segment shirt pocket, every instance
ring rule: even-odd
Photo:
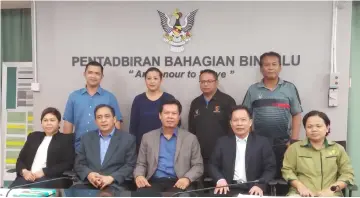
[[[311,156],[304,154],[306,155],[299,155],[298,160],[297,166],[297,170],[298,174],[312,176],[316,176],[316,174],[314,174],[315,170],[317,170],[315,166],[315,164],[313,156]]]
[[[324,173],[332,173],[330,172],[336,173],[338,172],[338,168],[337,161],[338,156],[334,155],[328,155],[330,156],[325,156],[324,158],[323,169]]]

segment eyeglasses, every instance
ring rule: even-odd
[[[204,83],[210,84],[216,81],[217,80],[203,80],[198,82],[200,82],[200,84],[206,84]]]

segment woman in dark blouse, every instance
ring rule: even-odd
[[[162,82],[162,73],[159,69],[155,67],[150,67],[145,73],[145,82],[147,87],[147,91],[143,93],[138,95],[134,98],[131,110],[130,125],[130,133],[136,136],[137,148],[139,148],[143,134],[144,134],[152,130],[157,129],[161,127],[161,122],[159,118],[159,109],[162,102],[175,97],[170,94],[162,91],[160,87]]]
[[[16,164],[16,168],[17,176],[14,182],[8,187],[10,188],[22,185],[46,180],[59,177],[62,177],[63,172],[72,170],[74,162],[75,153],[74,148],[74,139],[73,134],[63,134],[59,132],[61,116],[60,112],[56,108],[49,107],[44,110],[41,115],[41,121],[43,132],[38,131],[30,133],[28,136],[24,146],[20,152]],[[65,188],[69,186],[69,180],[63,179],[65,180],[58,180],[29,186],[26,188]]]

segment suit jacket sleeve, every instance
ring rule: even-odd
[[[30,145],[33,140],[33,133],[30,133],[28,136],[26,141],[22,149],[21,150],[17,159],[16,165],[16,169],[17,175],[22,175],[22,171],[23,169],[27,169],[26,160],[26,158],[30,150]]]
[[[195,102],[193,100],[192,103],[191,102],[188,118],[188,128],[189,132],[194,133],[192,134],[196,134],[196,129],[194,120],[194,116],[195,106],[194,108]]]
[[[142,138],[138,154],[136,165],[133,175],[134,177],[135,178],[139,176],[146,176],[146,172],[148,164],[147,163],[147,155],[148,149],[147,151],[148,146],[147,139],[147,135],[145,134]]]
[[[123,183],[125,179],[130,177],[132,172],[134,169],[136,162],[136,146],[135,137],[131,135],[125,142],[128,142],[125,155],[125,165],[120,168],[116,171],[111,174],[110,174],[118,184],[122,184]]]
[[[88,166],[88,162],[87,164],[85,145],[89,142],[86,142],[86,136],[83,136],[83,138],[81,138],[79,151],[78,152],[76,156],[74,169],[78,176],[79,176],[80,180],[85,181],[85,179],[87,179],[88,174],[92,172],[92,171]]]
[[[138,108],[138,101],[136,96],[135,99],[134,98],[133,103],[131,109],[130,120],[130,124],[129,129],[130,133],[136,136],[137,134],[138,122],[139,118],[138,111],[139,113]]]
[[[196,180],[203,175],[204,170],[203,159],[202,157],[199,143],[196,137],[194,135],[193,138],[191,149],[191,163],[190,161],[191,166],[190,170],[183,176],[187,178],[191,181],[189,182],[192,182]]]
[[[263,144],[262,151],[262,159],[263,157],[262,163],[263,161],[262,165],[264,168],[264,170],[261,177],[260,178],[264,179],[264,184],[257,184],[264,192],[265,190],[268,182],[273,179],[276,173],[276,161],[274,153],[272,148],[269,142],[265,140],[262,144]]]
[[[211,178],[212,178],[215,183],[220,179],[224,178],[220,171],[221,167],[221,164],[223,160],[222,155],[221,142],[219,141],[217,141],[215,148],[210,158],[210,164],[208,165],[209,169],[209,174]]]
[[[63,134],[60,140],[61,142],[61,146],[60,148],[63,152],[61,163],[56,164],[49,167],[43,168],[44,175],[50,177],[56,177],[62,175],[63,172],[70,170],[72,170],[74,163],[75,154],[74,143],[74,134]]]

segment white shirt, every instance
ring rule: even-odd
[[[47,158],[48,148],[50,143],[52,139],[52,136],[45,136],[42,142],[39,146],[36,153],[31,169],[31,172],[34,173],[43,169],[44,168],[46,168]]]
[[[236,152],[235,167],[233,180],[238,180],[247,181],[246,175],[245,164],[245,155],[246,147],[248,136],[247,136],[243,139],[238,138],[240,137],[235,136],[236,138]]]

